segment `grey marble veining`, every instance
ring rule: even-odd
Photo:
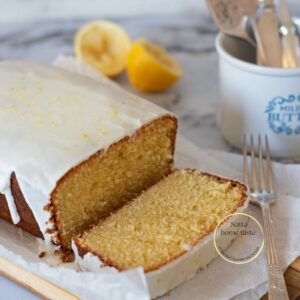
[[[165,47],[177,59],[184,69],[184,77],[172,89],[165,93],[159,94],[141,94],[134,90],[129,84],[125,74],[115,79],[125,88],[146,98],[170,110],[179,116],[179,131],[187,138],[200,147],[217,150],[236,151],[222,139],[217,123],[218,101],[218,60],[214,45],[217,30],[207,14],[202,16],[188,18],[170,17],[145,17],[116,19],[129,33],[133,39],[145,37]],[[73,38],[76,31],[80,26],[90,20],[72,20],[70,21],[44,22],[24,24],[12,24],[2,25],[0,29],[0,59],[29,59],[51,63],[58,54],[73,55]]]

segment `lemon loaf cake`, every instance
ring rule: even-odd
[[[213,245],[212,234],[218,223],[225,217],[234,212],[243,210],[246,206],[248,200],[245,186],[237,182],[192,170],[176,170],[156,184],[147,189],[134,199],[99,222],[88,230],[80,234],[74,241],[75,252],[81,257],[88,255],[97,256],[102,265],[114,267],[119,270],[125,270],[141,266],[147,274],[148,281],[152,296],[157,296],[166,292],[194,274],[199,268],[204,266],[217,255]],[[184,262],[183,255],[189,252],[194,253],[189,259],[189,263]],[[177,270],[169,266],[175,263]],[[193,251],[198,247],[202,252]]]
[[[5,61],[0,63],[0,184],[0,217],[43,239],[49,244],[53,243],[65,250],[71,250],[71,238],[97,220],[123,204],[146,187],[151,185],[170,172],[172,168],[175,137],[177,124],[176,117],[159,107],[127,92],[108,80],[97,81],[57,68],[31,62],[13,61]]]

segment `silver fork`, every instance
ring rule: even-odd
[[[250,138],[250,165],[248,168],[248,150],[247,137],[245,134],[244,139],[243,153],[244,157],[244,183],[249,186],[252,198],[251,201],[261,207],[263,215],[264,227],[264,233],[267,250],[268,272],[269,300],[274,300],[289,299],[283,273],[280,266],[274,237],[270,206],[270,205],[276,201],[276,194],[274,186],[270,149],[267,134],[265,137],[265,146],[266,160],[264,160],[261,135],[258,136],[258,155],[256,156],[253,134]]]

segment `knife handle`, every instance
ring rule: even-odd
[[[263,48],[265,55],[265,65],[271,67],[276,67],[280,68],[282,65],[282,47],[278,29],[278,22],[276,17],[275,12],[272,8],[266,8],[261,10],[260,15],[257,21],[257,29],[261,42],[261,47]]]
[[[286,1],[280,0],[280,14],[281,30],[283,50],[282,61],[283,67],[290,68],[300,67],[300,45],[298,36],[287,6]]]

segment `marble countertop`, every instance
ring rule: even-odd
[[[188,139],[200,147],[216,150],[231,151],[238,151],[225,142],[221,135],[217,122],[219,96],[218,91],[218,58],[215,50],[214,43],[218,31],[207,12],[197,16],[194,15],[188,18],[183,16],[118,18],[114,20],[122,25],[129,33],[132,39],[145,37],[163,46],[177,59],[184,69],[184,77],[171,90],[162,94],[140,94],[130,86],[125,74],[115,79],[125,88],[144,97],[164,107],[178,115],[179,119],[179,132]],[[3,24],[0,29],[0,59],[27,59],[51,63],[59,54],[73,55],[73,38],[77,29],[91,19],[66,20],[54,21],[37,22],[22,24],[18,23],[10,24]],[[286,160],[290,163],[295,161]]]
[[[133,39],[145,37],[167,48],[183,67],[184,71],[184,78],[167,93],[154,95],[146,94],[142,96],[170,110],[179,116],[180,124],[179,131],[187,138],[201,147],[219,150],[231,150],[230,146],[224,142],[217,126],[216,115],[218,104],[218,61],[214,46],[217,30],[208,15],[189,18],[170,17],[126,18],[116,20],[127,30]],[[73,38],[76,30],[88,20],[74,20],[70,21],[46,22],[23,24],[14,24],[2,25],[0,31],[0,59],[16,58],[36,60],[50,63],[60,53],[71,55],[73,51]],[[131,89],[125,74],[116,79],[127,89]]]

